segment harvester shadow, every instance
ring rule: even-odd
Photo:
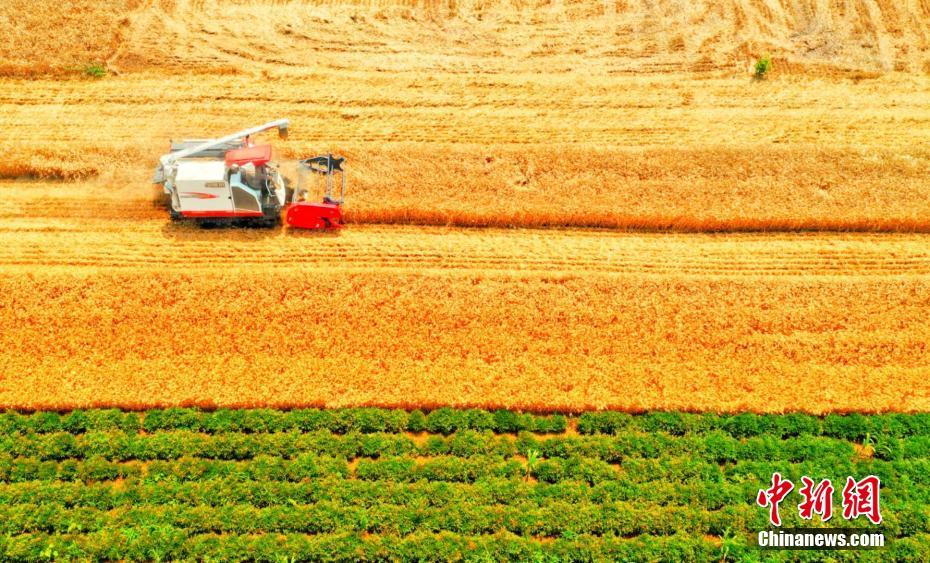
[[[309,229],[289,228],[285,227],[283,231],[284,236],[299,238],[336,238],[341,236],[342,229]]]
[[[245,224],[202,225],[185,222],[168,222],[162,228],[162,234],[167,238],[179,240],[227,240],[231,238],[242,240],[250,240],[261,241],[281,235],[282,227],[267,227]]]

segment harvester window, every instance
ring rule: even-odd
[[[260,176],[260,171],[252,164],[250,163],[240,167],[241,179],[243,184],[253,189],[260,189],[262,182]]]

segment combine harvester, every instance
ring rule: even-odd
[[[286,223],[289,227],[308,229],[337,229],[343,226],[341,206],[344,202],[345,190],[344,159],[330,154],[303,159],[298,164],[298,188],[291,189],[288,182],[280,173],[276,164],[271,161],[273,148],[269,145],[252,145],[251,136],[277,127],[280,138],[286,138],[289,120],[283,119],[237,132],[218,139],[190,140],[171,144],[169,153],[161,157],[153,182],[163,187],[163,199],[172,220],[191,218],[203,225],[226,224],[250,224],[271,227],[279,225],[283,209]],[[308,201],[310,176],[324,177],[324,199],[320,203]],[[339,198],[334,197],[334,175],[337,171],[341,178]]]

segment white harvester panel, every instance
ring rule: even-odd
[[[186,216],[221,216],[225,214],[232,214],[234,210],[230,190],[225,178],[226,168],[223,160],[180,160],[178,164],[175,184],[180,204],[180,212]]]

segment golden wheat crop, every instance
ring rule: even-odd
[[[99,405],[137,408],[156,405],[244,406],[371,405],[414,407],[453,405],[569,410],[594,408],[782,411],[927,410],[928,285],[915,280],[731,279],[554,277],[477,275],[420,275],[393,272],[355,273],[338,270],[189,275],[137,268],[104,276],[45,275],[0,277],[0,287],[12,297],[14,309],[4,308],[3,371],[0,405],[23,408],[69,408]]]
[[[0,152],[0,407],[156,406],[473,405],[543,410],[624,409],[867,411],[929,409],[930,253],[930,225],[927,7],[879,0],[852,3],[648,2],[221,1],[11,2],[0,5]],[[349,229],[337,235],[255,230],[205,230],[171,223],[151,202],[150,169],[171,138],[214,136],[279,117],[292,119],[291,138],[274,142],[282,161],[331,150],[349,157]],[[748,76],[753,58],[772,52],[777,70],[763,82]],[[460,229],[449,226],[568,227],[564,230]],[[97,81],[81,74],[87,64],[103,64],[110,74]],[[690,233],[623,233],[630,229],[672,229]],[[800,231],[904,231],[909,233],[808,233]]]
[[[703,99],[682,107],[680,93],[665,91],[664,82],[619,77],[602,79],[611,88],[584,97],[590,86],[536,84],[537,96],[498,106],[501,87],[486,82],[466,89],[468,95],[437,109],[442,94],[409,87],[409,79],[371,75],[329,106],[302,101],[323,99],[342,79],[330,78],[326,84],[290,79],[265,82],[238,77],[163,78],[134,75],[95,81],[17,81],[0,92],[0,148],[7,157],[0,165],[0,177],[99,178],[89,184],[64,183],[46,193],[50,199],[83,199],[88,189],[96,191],[96,213],[119,216],[128,201],[144,208],[152,166],[171,139],[217,135],[282,115],[293,121],[291,139],[274,142],[284,160],[332,150],[349,157],[349,221],[482,226],[571,226],[695,230],[881,230],[926,231],[930,228],[930,192],[925,185],[930,153],[922,143],[930,116],[930,102],[922,93],[930,80],[892,77],[869,83],[829,82],[818,95],[802,80],[766,83],[767,95],[741,78],[689,79],[684,87],[704,89]],[[759,119],[758,101],[775,92],[780,100]],[[843,106],[831,107],[833,97],[848,96]],[[887,87],[899,93],[893,100],[883,93]],[[803,97],[805,109],[789,109]],[[901,127],[902,119],[916,124],[913,128]],[[393,101],[378,94],[392,90]],[[533,119],[529,107],[543,117]]]
[[[18,218],[5,221],[0,249],[0,324],[1,406],[31,408],[64,408],[104,405],[135,407],[182,404],[207,406],[386,405],[414,407],[470,405],[546,410],[678,408],[692,410],[814,411],[928,410],[930,254],[923,235],[788,234],[700,235],[623,234],[598,231],[512,231],[403,227],[356,227],[334,236],[254,230],[206,230],[151,221],[78,218]]]

